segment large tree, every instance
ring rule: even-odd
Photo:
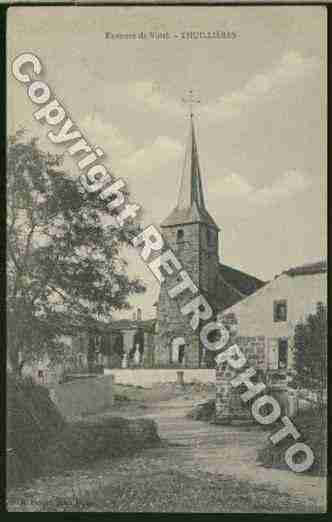
[[[318,390],[323,391],[327,384],[327,307],[321,303],[318,303],[315,313],[308,315],[305,321],[301,321],[296,325],[294,338],[295,358],[295,368],[297,372],[297,380],[300,385],[306,387],[312,387]]]
[[[60,340],[63,332],[68,331],[68,325],[76,327],[91,325],[99,318],[109,321],[114,311],[129,308],[128,299],[129,295],[145,291],[140,280],[128,276],[122,249],[129,247],[131,238],[138,232],[138,225],[131,222],[119,229],[115,226],[107,206],[97,195],[86,193],[75,178],[64,171],[62,157],[41,150],[36,139],[25,139],[25,133],[21,131],[9,138],[7,173],[7,280],[8,354],[11,367],[16,372],[20,371],[19,351],[24,361],[40,356],[45,351],[52,359],[62,355],[64,347]]]

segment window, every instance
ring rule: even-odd
[[[274,322],[280,322],[287,321],[287,304],[286,300],[277,300],[279,301],[274,301]]]
[[[288,340],[286,339],[279,339],[278,344],[278,368],[281,369],[287,369],[288,357]]]
[[[182,242],[184,238],[184,231],[181,229],[180,228],[177,232],[177,242]]]

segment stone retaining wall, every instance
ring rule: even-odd
[[[113,403],[113,392],[112,388],[113,378],[110,374],[96,377],[80,379],[70,382],[54,385],[50,390],[50,396],[62,415],[68,420],[84,415],[97,413],[112,407]]]

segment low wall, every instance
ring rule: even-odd
[[[104,375],[110,375],[114,376],[114,382],[117,384],[123,384],[140,386],[148,388],[152,386],[153,384],[175,382],[177,381],[177,371],[183,371],[184,377],[184,383],[188,383],[196,381],[204,383],[215,383],[215,369],[161,369],[155,368],[157,369],[104,369]]]
[[[54,385],[50,390],[50,396],[62,415],[68,420],[77,417],[84,415],[97,413],[109,409],[113,404],[113,392],[112,388],[113,378],[111,375],[102,375],[97,377],[79,379],[70,382]]]

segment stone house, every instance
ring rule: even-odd
[[[101,339],[99,351],[101,356],[100,361],[104,368],[117,368],[138,367],[152,368],[154,364],[155,319],[143,320],[140,309],[134,315],[132,320],[123,319],[113,321],[105,327]]]
[[[293,371],[294,361],[293,344],[295,326],[300,321],[305,319],[310,313],[314,313],[318,303],[327,304],[327,265],[326,260],[314,263],[307,264],[286,270],[256,292],[225,310],[224,314],[234,316],[238,325],[238,329],[236,342],[246,354],[250,365],[262,370],[278,374],[285,374]]]
[[[75,333],[72,337],[72,359],[73,369],[83,369],[87,371],[101,371],[105,368],[140,367],[152,367],[154,360],[154,352],[153,354],[155,321],[154,319],[143,320],[142,316],[142,312],[139,307],[133,314],[133,320],[125,319],[113,320],[109,323],[96,323],[89,328],[84,329],[79,333]]]
[[[97,322],[80,329],[76,326],[68,326],[65,334],[61,336],[61,340],[67,347],[62,361],[52,365],[49,355],[45,353],[43,357],[33,363],[24,365],[23,375],[31,377],[37,383],[46,385],[61,382],[68,374],[91,373],[102,373],[105,368],[118,368],[129,367],[133,368],[144,367],[150,368],[154,366],[154,338],[155,320],[142,320],[142,310],[138,309],[133,315],[133,319],[114,320],[109,323]]]

